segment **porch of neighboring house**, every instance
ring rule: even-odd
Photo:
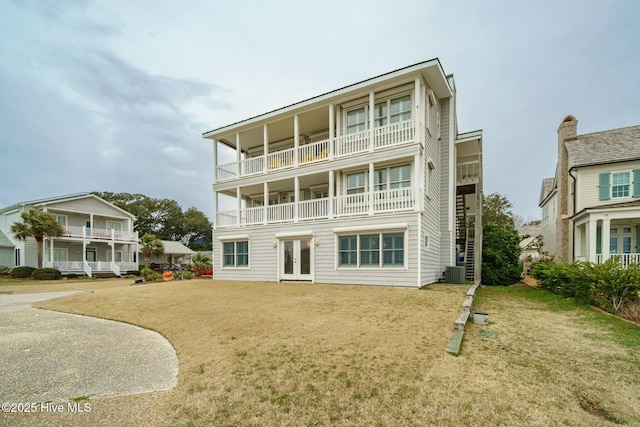
[[[640,262],[640,210],[613,209],[607,212],[595,211],[587,211],[574,220],[574,259],[578,261],[589,261],[597,264],[601,264],[610,258],[619,259],[624,269],[631,264]]]
[[[54,268],[60,271],[63,275],[76,274],[91,277],[102,275],[108,275],[118,277],[130,271],[138,270],[136,255],[138,243],[138,233],[111,229],[102,229],[83,226],[71,226],[63,225],[63,235],[53,238],[45,238],[44,243],[43,267]]]

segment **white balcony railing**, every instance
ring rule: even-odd
[[[416,125],[413,119],[373,129],[373,144],[370,130],[354,133],[299,146],[297,156],[297,165],[302,166],[328,160],[331,156],[338,158],[414,142],[416,137]],[[224,181],[264,173],[276,171],[296,166],[295,147],[245,159],[238,162],[229,163],[216,166],[216,181]]]
[[[303,221],[338,217],[372,215],[378,213],[409,211],[416,209],[417,196],[415,188],[408,187],[367,193],[362,193],[339,196],[332,199],[325,198],[301,201],[290,203],[266,206],[266,222],[264,217],[265,207],[255,207],[229,211],[217,212],[215,228],[229,228],[265,224],[271,224]],[[237,222],[238,216],[242,221]]]
[[[72,273],[84,273],[91,278],[94,272],[112,272],[119,277],[124,272],[138,270],[138,265],[134,262],[115,262],[101,261],[97,262],[79,261],[51,261],[45,260],[44,265],[49,268],[54,268],[65,274]]]
[[[632,264],[636,263],[640,263],[640,253],[626,253],[622,254],[611,254],[605,258],[602,254],[596,254],[596,258],[595,263],[597,264],[601,264],[605,261],[610,258],[617,258],[620,262],[622,267],[626,269]]]
[[[476,161],[465,162],[457,164],[457,174],[456,172],[457,180],[457,185],[461,185],[478,183],[480,178],[480,162],[476,160]]]
[[[83,226],[63,226],[63,232],[62,237],[67,237],[89,239],[98,240],[96,239],[105,240],[110,240],[130,242],[138,242],[138,232],[121,231],[110,229],[104,229],[90,228]]]

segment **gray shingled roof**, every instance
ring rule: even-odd
[[[635,126],[592,133],[590,134],[579,135],[576,140],[565,141],[565,145],[568,151],[569,157],[569,167],[611,163],[632,160],[636,160],[640,159],[640,126]]]

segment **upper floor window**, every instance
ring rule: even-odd
[[[366,130],[366,107],[362,107],[357,109],[351,110],[347,112],[347,134],[355,133]]]
[[[623,173],[612,173],[612,181],[611,194],[612,198],[629,197],[630,177],[629,171]]]
[[[106,221],[106,226],[107,230],[122,231],[122,223],[114,221]]]
[[[599,173],[599,200],[605,200],[632,197],[640,197],[640,168],[632,171],[614,172]]]
[[[347,175],[347,194],[351,194],[364,193],[365,191],[365,172],[361,172]]]
[[[389,98],[375,103],[374,108],[374,126],[379,127],[411,119],[412,117],[412,106],[410,93],[393,98]],[[364,131],[368,128],[369,106],[367,105],[347,110],[346,115],[346,133],[349,134]]]
[[[59,224],[63,226],[66,226],[67,224],[67,217],[63,215],[56,215],[56,219]]]

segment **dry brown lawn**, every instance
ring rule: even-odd
[[[179,385],[171,392],[91,399],[92,412],[73,415],[30,414],[5,420],[10,424],[145,425],[560,425],[610,426],[622,423],[640,426],[640,328],[585,308],[559,309],[557,299],[539,300],[514,289],[481,289],[474,308],[489,311],[489,326],[468,324],[461,354],[457,358],[444,352],[467,287],[459,285],[434,285],[422,290],[351,286],[230,282],[194,280],[101,289],[39,304],[46,308],[130,322],[160,332],[174,345],[180,362]],[[615,328],[635,327],[620,337]],[[497,333],[493,338],[482,335],[480,331]]]

